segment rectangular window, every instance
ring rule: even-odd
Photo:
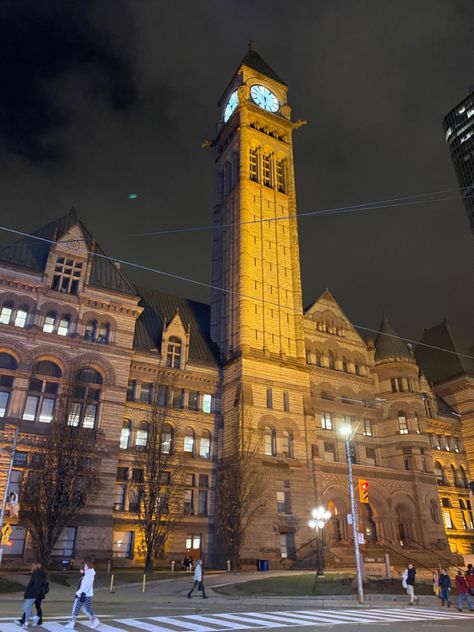
[[[366,436],[373,436],[372,421],[373,420],[368,419],[364,419],[363,422],[363,434]]]
[[[264,186],[271,187],[271,159],[270,155],[262,155],[262,183]]]
[[[24,309],[19,309],[17,312],[14,323],[16,327],[24,328],[26,324],[26,320],[28,315],[28,312]]]
[[[278,513],[285,514],[291,514],[291,504],[290,481],[288,480],[285,480],[276,482],[277,488],[276,497],[277,495],[277,509]]]
[[[51,288],[56,291],[76,295],[78,291],[80,278],[83,266],[83,262],[78,262],[73,259],[62,257],[58,257],[56,261]]]
[[[75,527],[66,527],[59,537],[56,543],[53,548],[52,553],[53,556],[69,557],[73,557],[74,555],[75,544],[77,528]]]
[[[7,392],[0,391],[0,418],[2,418],[6,416],[6,411],[7,411],[10,394],[11,393]]]
[[[199,550],[201,547],[201,535],[195,534],[191,535],[186,536],[185,543],[185,548],[188,550],[194,549],[195,550]]]
[[[188,401],[188,408],[191,410],[197,411],[199,408],[199,392],[195,391],[191,391],[189,392]]]
[[[285,412],[289,412],[290,410],[289,393],[288,391],[284,391],[283,394],[283,408]]]
[[[286,192],[285,162],[281,160],[277,162],[276,168],[277,190],[281,192]]]
[[[321,425],[323,429],[332,430],[333,426],[332,413],[328,412],[322,412],[321,415]]]
[[[284,491],[277,491],[277,509],[278,513],[286,513],[286,511],[285,496]]]
[[[8,306],[3,306],[0,313],[0,324],[9,324],[10,322],[12,312],[12,308]]]
[[[150,404],[152,399],[152,384],[150,383],[142,383],[140,389],[140,400],[138,400],[142,403]]]
[[[23,420],[35,421],[36,417],[36,413],[39,401],[39,397],[37,396],[29,395],[27,398],[25,407],[23,415]]]
[[[212,395],[210,394],[204,394],[202,400],[202,411],[205,413],[211,413],[212,407]]]
[[[249,175],[250,179],[256,182],[258,181],[258,154],[257,149],[251,148],[249,155]]]
[[[18,451],[18,449],[15,453],[14,458],[13,465],[19,467],[25,467],[27,464],[28,457],[28,453],[23,451]]]
[[[272,390],[271,388],[267,388],[266,391],[266,407],[270,409],[274,408],[273,407],[273,399]]]
[[[442,498],[441,501],[442,506],[445,507],[451,507],[451,502],[449,498]]]
[[[157,402],[158,406],[159,406],[163,407],[167,405],[168,395],[168,386],[162,385],[161,384],[158,388],[158,393]]]
[[[336,461],[336,448],[334,443],[326,442],[324,442],[324,460],[329,461]]]
[[[184,390],[182,389],[174,389],[173,391],[173,395],[172,404],[173,408],[183,408],[184,396]]]
[[[455,452],[459,453],[460,451],[460,445],[459,438],[455,436],[453,438],[453,448]]]
[[[186,489],[185,491],[184,502],[184,514],[187,515],[192,515],[193,513],[193,489]]]
[[[376,453],[374,448],[366,448],[366,461],[368,465],[372,466],[376,466]]]
[[[296,551],[295,548],[295,544],[294,533],[281,533],[280,536],[280,554],[282,559],[295,559],[295,555]]]
[[[203,490],[199,490],[198,499],[198,515],[207,515],[207,495],[208,495],[207,491]]]
[[[3,546],[3,555],[10,555],[21,556],[23,555],[26,537],[26,531],[23,527],[16,525],[11,525],[12,531],[10,535],[9,540],[10,546]]]
[[[453,529],[454,528],[452,519],[451,515],[449,511],[444,511],[443,514],[443,519],[445,526],[445,528],[449,529]]]
[[[137,468],[133,468],[132,471],[132,481],[135,483],[142,483],[144,479],[144,473],[143,469]]]
[[[199,487],[201,487],[208,488],[209,484],[209,476],[207,475],[200,474],[199,477]]]
[[[127,481],[128,479],[129,472],[129,468],[127,467],[118,467],[117,470],[116,480],[119,481]]]
[[[127,489],[126,485],[116,485],[114,491],[114,511],[124,511],[125,507],[126,489]]]
[[[135,383],[134,381],[130,381],[128,384],[126,397],[127,401],[134,401],[134,397]]]
[[[120,558],[133,559],[133,541],[134,531],[113,531],[113,543],[112,552],[114,558]]]

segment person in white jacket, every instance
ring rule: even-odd
[[[193,586],[189,592],[187,593],[187,597],[191,599],[192,591],[198,586],[198,590],[202,592],[202,596],[207,599],[203,582],[203,578],[202,561],[197,559],[195,566],[194,575],[194,582]]]
[[[72,610],[72,617],[70,622],[64,627],[70,629],[74,629],[77,618],[81,610],[82,609],[90,619],[92,628],[96,628],[101,624],[98,618],[95,614],[92,607],[93,587],[95,575],[95,571],[93,567],[93,563],[91,558],[85,558],[82,563],[81,571],[83,574],[76,595]]]

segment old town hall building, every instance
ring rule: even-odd
[[[100,428],[108,448],[99,466],[102,485],[87,506],[61,536],[53,553],[58,556],[77,556],[86,553],[123,564],[140,564],[142,554],[135,512],[136,497],[129,491],[137,474],[133,454],[147,444],[148,422],[153,401],[166,412],[168,443],[183,461],[182,517],[165,544],[164,559],[181,559],[187,550],[214,565],[222,558],[216,533],[216,467],[226,459],[236,423],[243,423],[261,439],[258,466],[267,502],[247,534],[241,557],[245,564],[268,558],[272,568],[306,563],[314,552],[314,534],[307,525],[312,507],[322,504],[333,515],[326,529],[329,562],[336,565],[352,559],[347,467],[340,427],[350,424],[355,477],[369,481],[369,503],[359,505],[363,550],[429,560],[474,552],[474,535],[469,486],[474,467],[474,367],[471,359],[452,354],[448,360],[421,344],[414,350],[401,340],[386,316],[375,339],[363,340],[329,289],[303,311],[298,240],[292,135],[304,122],[292,120],[285,82],[250,48],[219,101],[218,134],[209,144],[216,153],[216,196],[214,212],[213,291],[211,306],[130,284],[121,268],[106,256],[74,211],[37,230],[34,238],[23,238],[0,250],[0,413],[2,447],[11,446],[16,426],[20,431],[9,490],[5,490],[8,451],[0,452],[0,496],[20,489],[21,478],[33,457],[33,437],[53,421],[57,397],[72,367],[82,369],[95,394],[82,418],[85,428]],[[6,503],[6,516],[13,530],[5,558],[32,557],[28,535],[18,523],[16,508]],[[446,322],[425,332],[426,343],[460,352]]]

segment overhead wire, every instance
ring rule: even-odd
[[[304,313],[298,309],[292,308],[288,306],[247,295],[239,292],[183,276],[161,270],[126,260],[87,250],[87,254],[101,259],[110,261],[112,264],[119,263],[136,269],[161,275],[166,277],[175,279],[202,287],[228,294],[235,295],[262,303],[262,305],[267,305],[280,308],[300,314]],[[424,343],[392,334],[390,334],[359,325],[353,324],[355,328],[369,331],[411,343],[465,358],[474,360],[474,356],[458,352],[453,350]],[[57,241],[35,235],[34,234],[3,226],[0,226],[0,231],[8,232],[14,234],[27,238],[38,240],[53,245],[57,245]]]
[[[346,206],[337,207],[312,211],[305,211],[292,215],[288,215],[276,217],[262,218],[240,222],[236,222],[198,226],[164,229],[139,233],[133,233],[127,236],[133,237],[156,236],[221,229],[239,226],[286,220],[291,220],[314,216],[320,216],[358,212],[366,210],[374,210],[384,208],[394,208],[398,207],[425,204],[432,202],[439,202],[463,199],[463,195],[458,194],[468,187],[458,189],[450,189],[439,191],[395,198]],[[434,197],[444,195],[449,193],[457,193],[457,195],[446,197]]]

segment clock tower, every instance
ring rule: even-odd
[[[219,102],[218,134],[212,144],[217,149],[216,170],[217,182],[214,215],[213,264],[213,292],[211,310],[211,336],[219,348],[223,365],[221,459],[236,452],[236,445],[243,445],[242,434],[255,436],[254,453],[260,469],[258,477],[265,482],[265,498],[290,498],[292,488],[291,524],[281,517],[281,505],[270,501],[247,535],[242,559],[279,558],[283,539],[289,549],[299,545],[304,534],[296,533],[295,520],[305,523],[314,495],[307,489],[312,480],[310,448],[313,442],[314,419],[312,415],[310,383],[305,351],[297,224],[292,134],[303,122],[292,122],[285,83],[250,46]]]

